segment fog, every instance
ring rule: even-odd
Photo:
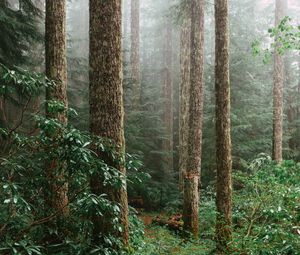
[[[160,153],[171,153],[161,151],[161,144],[164,139],[170,139],[173,135],[173,142],[174,168],[178,167],[177,153],[178,143],[178,121],[180,74],[180,34],[182,19],[177,1],[155,0],[151,1],[145,0],[140,1],[140,11],[139,58],[142,92],[142,110],[137,112],[130,110],[130,103],[132,98],[130,57],[131,47],[131,20],[130,1],[126,0],[123,4],[123,50],[124,92],[126,121],[125,125],[128,151],[144,157],[145,166],[150,172],[162,167],[152,160]],[[259,39],[266,48],[272,41],[268,34],[268,29],[274,27],[274,22],[275,1],[267,0],[256,1],[238,0],[231,0],[230,5],[230,21],[231,43],[230,60],[232,95],[232,114],[234,153],[236,167],[241,167],[245,158],[254,157],[261,152],[270,152],[271,143],[272,113],[272,101],[273,65],[271,61],[265,65],[262,60],[262,56],[253,57],[251,46],[254,41]],[[88,93],[88,1],[82,0],[68,2],[68,25],[69,89],[71,103],[83,116],[79,122],[73,123],[84,128],[88,127],[83,124],[88,115],[87,103]],[[214,164],[213,150],[214,146],[213,134],[214,116],[214,18],[213,3],[206,0],[205,19],[205,111],[203,169],[209,174],[203,174],[208,181],[213,174]],[[167,51],[166,46],[167,40],[171,40],[172,46],[172,64],[171,68],[172,86],[172,119],[173,131],[172,135],[168,133],[162,119],[165,110],[164,106],[162,73],[165,67],[164,57]],[[286,70],[288,78],[285,83],[285,126],[291,125],[287,121],[288,101],[290,91],[297,86],[299,78],[299,58],[297,52],[291,52],[285,58],[287,63]],[[300,3],[295,0],[290,0],[288,6],[288,15],[296,25],[299,21],[299,14]],[[288,147],[289,134],[285,131],[285,152],[290,156],[295,156]],[[172,25],[172,38],[167,38],[167,21]],[[139,123],[139,127],[134,129],[135,123]],[[257,142],[262,145],[255,148]]]
[[[171,254],[299,254],[300,110],[300,0],[0,0],[0,254],[134,254],[138,255]]]

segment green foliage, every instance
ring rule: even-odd
[[[230,254],[241,254],[242,251],[246,254],[264,254],[268,255],[275,254],[299,254],[300,246],[299,240],[300,236],[299,223],[299,214],[300,210],[299,205],[300,193],[299,195],[300,165],[291,161],[285,161],[280,165],[276,165],[272,162],[262,158],[266,162],[261,164],[257,160],[254,164],[249,174],[240,172],[235,175],[235,182],[241,186],[245,187],[235,193],[234,202],[235,206],[233,216],[235,224],[233,246],[234,251]]]
[[[299,51],[300,49],[300,25],[292,25],[292,19],[287,16],[282,19],[277,27],[271,28],[268,29],[268,36],[274,41],[267,48],[263,48],[261,40],[255,40],[252,44],[252,53],[255,55],[263,55],[263,59],[264,63],[268,63],[270,61],[271,57],[275,51],[280,55],[284,55],[288,51],[296,50]]]
[[[300,205],[299,207],[300,195],[299,185],[300,179],[300,164],[292,161],[284,161],[280,166],[273,163],[267,155],[261,154],[259,157],[248,164],[248,171],[239,171],[234,174],[233,221],[233,238],[228,254],[233,255],[247,254],[256,255],[295,255],[299,254],[300,246],[300,228],[299,224],[300,216]],[[215,202],[215,190],[209,187],[202,191],[202,196],[200,204],[199,219],[200,235],[198,241],[192,241],[183,239],[181,235],[176,234],[167,229],[157,226],[151,226],[145,229],[146,235],[145,242],[139,250],[137,254],[149,255],[164,254],[204,254],[206,255],[215,254],[215,241],[214,243],[216,211]]]
[[[198,255],[204,255],[211,254],[210,252],[214,244],[208,240],[198,240],[200,241],[186,240],[182,239],[179,235],[177,235],[162,227],[155,226],[147,229],[146,234],[145,245],[140,248],[135,254],[138,255],[167,255],[171,254],[178,255],[191,255],[189,254]]]
[[[35,124],[39,131],[37,135],[17,133],[17,129],[1,128],[2,139],[10,141],[11,145],[6,156],[0,160],[0,248],[1,254],[103,254],[111,255],[116,254],[121,254],[122,246],[117,238],[113,236],[101,236],[103,243],[96,245],[92,243],[91,236],[93,227],[91,221],[91,215],[95,214],[101,217],[108,214],[114,216],[109,219],[116,230],[120,231],[119,215],[120,211],[119,204],[108,200],[106,194],[97,195],[92,193],[90,187],[90,180],[96,172],[105,186],[118,189],[124,184],[124,176],[116,169],[106,164],[102,159],[97,157],[89,144],[94,144],[92,148],[110,154],[117,160],[118,158],[114,151],[114,146],[111,142],[98,137],[94,137],[71,126],[66,126],[54,119],[48,119],[42,116],[34,115]],[[46,170],[46,165],[55,160],[56,164],[63,167],[55,169],[55,176],[63,176],[64,181],[68,182],[68,193],[70,214],[65,218],[47,203],[47,198],[51,196],[50,192],[51,180]],[[4,84],[9,84],[12,89],[16,89],[20,86],[25,97],[30,97],[34,95],[44,86],[48,84],[44,79],[40,80],[34,75],[24,74],[6,69],[6,73],[3,77]],[[132,250],[138,245],[134,241],[142,238],[141,224],[133,212],[131,216],[130,231],[133,239]],[[139,163],[128,154],[127,169],[138,171]],[[53,112],[62,111],[59,103],[51,102]]]
[[[15,95],[20,94],[27,99],[35,96],[40,95],[44,88],[54,86],[54,83],[45,78],[44,76],[34,72],[30,72],[26,70],[19,68],[15,68],[15,70],[10,70],[4,65],[0,63],[0,85],[1,83],[0,91],[0,95],[11,99]],[[13,101],[17,101],[16,99]]]
[[[38,28],[38,19],[41,15],[41,12],[37,9],[32,0],[22,0],[18,1],[13,5],[9,3],[11,1],[2,0],[0,4],[0,24],[1,22],[0,31],[1,35],[0,46],[0,62],[5,64],[9,66],[18,65],[28,63],[29,58],[31,50],[32,50],[31,46],[35,43],[42,41],[41,33]]]

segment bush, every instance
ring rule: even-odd
[[[99,175],[105,186],[109,185],[113,188],[119,188],[124,182],[124,178],[118,170],[106,164],[102,159],[97,157],[89,144],[93,144],[93,149],[107,153],[114,154],[114,147],[111,142],[76,129],[70,125],[66,126],[54,119],[48,119],[39,115],[33,115],[33,119],[38,132],[34,136],[24,129],[20,133],[18,128],[22,123],[16,128],[1,128],[1,141],[9,141],[9,148],[0,163],[0,254],[100,254],[109,255],[127,253],[122,247],[117,238],[112,236],[102,236],[103,243],[96,245],[92,242],[92,230],[91,215],[96,214],[102,216],[108,214],[114,216],[109,219],[117,230],[120,229],[119,218],[120,209],[118,204],[108,200],[106,194],[97,195],[92,193],[90,186],[90,180],[95,173]],[[36,96],[43,86],[49,85],[49,82],[44,79],[35,80],[36,76],[25,75],[5,69],[1,69],[4,73],[2,81],[4,91],[3,95],[7,97],[17,95],[16,86],[23,87],[24,97],[30,98]],[[60,167],[56,167],[54,176],[60,176],[63,181],[57,180],[58,184],[68,183],[69,214],[66,218],[61,215],[61,211],[50,206],[47,200],[51,195],[49,191],[50,181],[46,169],[46,163],[54,160]],[[142,238],[141,224],[132,211],[130,217],[131,221],[130,226],[131,236],[136,240]],[[53,111],[62,111],[60,102],[51,101],[49,105]],[[137,170],[135,159],[127,163],[128,168]],[[70,109],[69,114],[76,113]],[[137,244],[133,242],[133,249]]]
[[[243,184],[244,188],[236,192],[234,196],[234,211],[233,215],[234,223],[234,234],[233,247],[235,252],[230,254],[279,254],[284,255],[293,254],[300,254],[300,227],[299,223],[300,217],[300,208],[299,204],[300,200],[300,164],[292,161],[286,161],[279,165],[269,161],[253,168],[250,174],[238,172],[235,176],[235,181]]]

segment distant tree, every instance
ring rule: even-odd
[[[189,117],[188,150],[188,154],[186,172],[184,176],[184,200],[183,211],[184,229],[192,234],[197,239],[199,230],[198,221],[199,197],[200,170],[201,166],[202,144],[202,133],[204,86],[204,0],[192,0],[190,4],[191,12],[191,31],[190,54],[190,79],[189,102]]]
[[[296,111],[296,117],[298,121],[297,123],[296,134],[296,148],[299,152],[300,148],[300,121],[299,123],[300,117],[300,104],[298,104]],[[297,94],[296,99],[297,97],[297,102],[300,102],[300,60],[298,57],[298,79]]]
[[[163,55],[164,60],[163,65],[163,69],[162,73],[163,79],[163,94],[164,104],[163,121],[165,129],[166,136],[162,142],[162,149],[164,154],[163,158],[164,170],[164,177],[168,180],[170,177],[173,170],[173,109],[173,79],[172,75],[173,63],[173,46],[172,37],[173,33],[171,20],[168,16],[166,19],[165,32],[165,37]]]
[[[217,252],[222,253],[227,250],[228,243],[231,239],[232,205],[232,180],[231,175],[232,167],[231,144],[231,132],[230,109],[230,92],[229,59],[229,23],[228,0],[215,0],[215,7],[215,80],[216,110],[216,155],[217,177],[217,181],[216,185],[217,191],[216,203],[217,207],[216,235],[217,247]]]
[[[183,22],[181,29],[180,40],[180,67],[181,71],[180,76],[180,97],[179,102],[180,102],[179,125],[179,186],[181,190],[183,190],[184,184],[184,175],[186,170],[186,166],[188,154],[188,133],[189,117],[188,119],[189,111],[189,100],[190,78],[190,40],[191,24],[190,17],[186,17]]]
[[[47,118],[54,118],[66,125],[67,123],[67,114],[66,110],[68,106],[67,93],[67,72],[66,49],[66,0],[60,0],[54,1],[50,0],[46,0],[46,10],[45,33],[45,44],[46,66],[46,74],[47,78],[55,82],[55,86],[46,89],[46,98],[47,102],[46,107],[46,114]],[[68,214],[68,196],[67,198],[68,185],[63,180],[64,172],[63,174],[64,164],[54,157],[56,156],[51,156],[49,162],[47,162],[47,174],[49,178],[51,196],[49,202],[54,209],[61,210],[64,214]]]
[[[290,153],[292,156],[294,150],[295,150],[296,145],[295,141],[294,132],[295,132],[294,127],[296,109],[295,107],[294,100],[296,100],[295,95],[297,95],[297,87],[293,89],[292,75],[293,67],[292,69],[291,58],[292,57],[289,53],[284,59],[284,72],[286,87],[287,98],[286,102],[286,106],[287,110],[286,111],[288,126],[288,132],[287,132],[289,136],[288,141],[288,145]]]
[[[130,50],[131,56],[131,76],[133,84],[133,96],[132,100],[134,109],[138,109],[140,104],[141,94],[140,73],[140,0],[131,0],[131,52]]]
[[[273,98],[273,134],[272,158],[278,163],[282,162],[282,157],[283,123],[283,98],[284,76],[284,65],[283,58],[279,52],[278,52],[277,48],[281,48],[279,43],[275,48],[274,55],[274,75]],[[286,0],[276,0],[275,19],[275,26],[278,26],[285,15],[286,6],[287,4]]]
[[[90,130],[92,134],[105,138],[110,139],[114,145],[116,152],[116,158],[101,151],[95,151],[105,162],[113,166],[120,172],[121,178],[125,178],[126,170],[124,166],[125,141],[124,136],[124,119],[123,98],[122,75],[122,58],[121,7],[121,1],[117,0],[90,0],[90,64]],[[107,194],[110,200],[120,204],[120,217],[122,228],[122,232],[117,232],[111,224],[110,215],[99,216],[93,215],[92,219],[94,227],[93,239],[98,242],[101,235],[112,234],[116,236],[120,236],[124,244],[128,244],[128,210],[126,184],[119,187],[104,186],[96,173],[94,177],[91,181],[91,186],[93,193],[99,195],[103,193]]]

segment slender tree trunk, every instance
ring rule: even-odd
[[[173,51],[172,46],[173,48],[172,41],[172,24],[167,20],[166,29],[166,37],[164,53],[164,58],[165,64],[164,62],[163,79],[163,95],[165,102],[165,106],[163,120],[166,132],[167,137],[164,139],[163,143],[162,148],[165,154],[164,161],[164,178],[169,179],[172,173],[173,169],[173,90],[172,69],[173,61],[172,57]]]
[[[54,81],[56,85],[54,88],[48,88],[46,91],[46,100],[53,100],[58,101],[64,104],[66,109],[68,107],[67,92],[67,72],[66,49],[66,4],[65,0],[60,0],[54,1],[50,0],[46,0],[46,10],[45,33],[45,44],[46,66],[46,75],[49,79]],[[54,209],[62,210],[63,214],[68,214],[68,199],[67,195],[68,187],[67,183],[61,184],[63,181],[62,172],[60,176],[55,175],[56,168],[64,168],[64,166],[58,166],[64,163],[54,159],[47,166],[48,175],[51,187],[50,187],[52,195],[49,202]],[[66,110],[60,113],[53,113],[49,111],[48,107],[46,107],[46,114],[47,118],[54,118],[66,125],[67,123],[67,117]]]
[[[273,98],[273,143],[272,156],[273,160],[279,163],[282,161],[282,147],[283,125],[283,98],[284,76],[284,66],[283,57],[278,53],[275,48],[274,61],[274,75]],[[275,20],[275,24],[277,27],[284,16],[285,16],[286,0],[276,0]]]
[[[215,82],[216,104],[216,152],[217,174],[217,182],[216,186],[217,190],[216,204],[217,208],[216,236],[217,244],[217,251],[221,254],[228,249],[228,243],[231,239],[232,229],[231,231],[232,215],[232,181],[231,176],[232,168],[230,122],[230,87],[229,64],[229,28],[228,5],[228,0],[215,0],[215,20],[216,24],[215,29],[216,36],[215,57]]]
[[[285,57],[284,65],[285,73],[285,79],[288,96],[287,99],[287,111],[288,131],[289,139],[288,141],[289,149],[292,155],[295,149],[295,140],[293,136],[294,134],[294,117],[296,110],[294,106],[293,107],[293,103],[295,99],[298,100],[293,96],[295,95],[295,91],[292,87],[290,69],[291,71],[291,62],[290,60],[291,56],[292,55],[288,54]]]
[[[128,33],[127,29],[128,25],[128,6],[126,5],[128,5],[127,1],[129,0],[123,0],[122,9],[122,27],[123,25],[122,31],[123,39],[125,39],[125,38]]]
[[[297,121],[298,119],[296,126],[296,135],[297,139],[296,144],[296,149],[299,150],[300,150],[300,119],[300,72],[298,72],[298,79],[297,94],[296,98],[297,98],[298,105],[297,106],[296,113]],[[300,58],[298,61],[298,66],[300,71]]]
[[[130,56],[131,62],[131,76],[133,83],[133,97],[132,99],[133,103],[133,107],[134,109],[138,109],[140,104],[141,95],[140,78],[140,0],[131,0],[131,58]]]
[[[100,157],[108,164],[113,166],[117,169],[125,176],[126,172],[124,165],[125,142],[124,135],[124,120],[123,97],[122,78],[121,17],[121,0],[90,0],[90,129],[92,134],[105,138],[108,138],[115,144],[119,160],[115,160],[109,155],[97,151]],[[111,224],[111,218],[93,216],[92,220],[94,227],[94,240],[98,242],[100,233],[103,235],[112,234],[120,236],[124,244],[128,244],[128,213],[127,194],[126,187],[122,187],[118,189],[110,187],[102,187],[100,178],[96,175],[91,182],[91,187],[93,192],[98,195],[104,193],[108,194],[110,200],[120,203],[122,232],[120,233],[115,233]]]
[[[191,20],[190,63],[190,76],[189,111],[189,123],[188,146],[188,154],[186,172],[184,176],[184,200],[183,211],[184,229],[187,231],[192,233],[196,239],[198,236],[199,228],[198,220],[199,198],[199,187],[201,172],[202,140],[203,103],[204,93],[204,0],[191,0]]]
[[[190,79],[190,43],[191,23],[190,18],[187,18],[182,25],[180,39],[180,66],[181,70],[180,93],[180,106],[179,129],[179,184],[180,190],[183,190],[184,184],[184,176],[186,171],[186,167],[188,154],[188,145],[189,115],[189,101]]]
[[[130,57],[130,53],[128,47],[128,36],[130,33],[129,28],[130,22],[130,12],[131,0],[124,0],[122,1],[123,5],[123,12],[122,19],[123,23],[122,24],[123,28],[122,35],[123,39],[122,43],[123,51],[123,62],[126,66],[128,64]]]

